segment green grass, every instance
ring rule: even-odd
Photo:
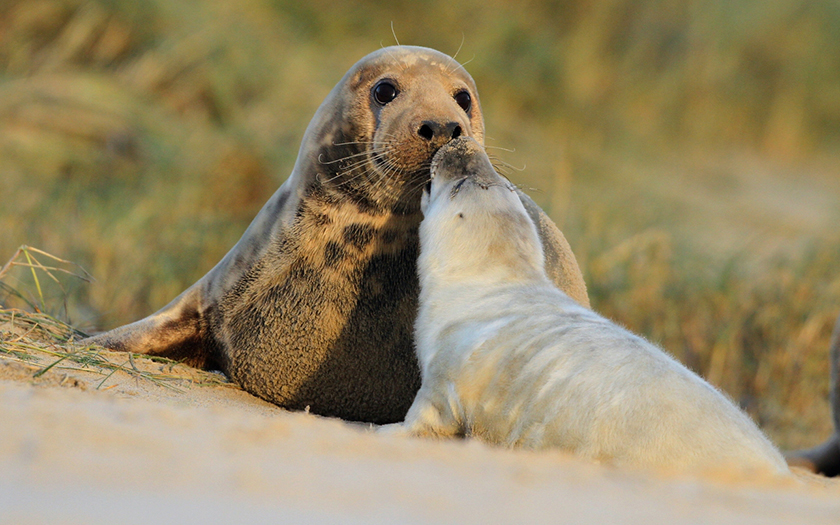
[[[43,273],[35,284],[29,266],[8,270],[0,295],[4,309],[40,310],[86,331],[130,322],[160,308],[213,266],[237,240],[253,216],[290,172],[305,126],[335,81],[360,57],[394,41],[390,24],[402,44],[425,45],[459,55],[478,85],[495,155],[523,170],[510,173],[561,226],[580,260],[596,310],[661,344],[743,404],[784,447],[814,443],[829,432],[827,348],[831,326],[840,309],[838,152],[840,144],[840,9],[835,1],[607,0],[601,2],[397,1],[387,3],[310,1],[8,0],[0,6],[0,261],[11,257],[21,244],[33,245],[81,265],[96,279],[90,283],[57,274],[61,287]]]

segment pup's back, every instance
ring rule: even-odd
[[[447,363],[448,374],[435,376],[435,391],[447,392],[461,408],[466,431],[490,442],[529,448],[557,447],[591,459],[636,466],[652,466],[678,470],[714,469],[731,467],[787,472],[784,459],[753,422],[721,393],[655,346],[575,303],[547,282],[491,288],[482,285],[471,294],[467,283],[454,294],[469,299],[469,305],[450,297],[453,312],[462,312],[446,319],[437,319],[438,362]]]

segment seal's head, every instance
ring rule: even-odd
[[[424,216],[420,229],[421,253],[418,263],[422,286],[429,279],[442,279],[443,284],[478,279],[483,283],[498,282],[520,282],[531,279],[545,279],[543,252],[536,228],[525,209],[512,184],[496,172],[481,145],[470,137],[462,137],[447,143],[434,156],[431,167],[431,180],[425,187],[421,205]]]
[[[333,90],[319,109],[306,134],[298,162],[306,162],[309,166],[298,166],[296,171],[303,173],[316,172],[319,183],[336,193],[354,200],[367,211],[391,211],[408,213],[417,211],[422,186],[428,179],[431,158],[441,146],[458,137],[471,137],[480,143],[484,141],[484,125],[475,84],[469,74],[453,58],[432,49],[408,46],[393,46],[371,53],[355,64]]]

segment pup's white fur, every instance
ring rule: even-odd
[[[462,138],[444,147],[434,158],[430,191],[424,198],[419,271],[421,288],[419,316],[415,324],[417,351],[422,373],[422,386],[401,429],[413,435],[472,435],[490,443],[529,448],[556,447],[590,459],[625,465],[665,468],[669,470],[744,469],[788,473],[784,459],[756,425],[722,394],[657,347],[574,302],[547,279],[536,229],[513,190],[493,169],[482,148],[474,140]]]

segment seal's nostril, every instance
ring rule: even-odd
[[[431,140],[434,136],[434,132],[430,126],[424,123],[418,130],[418,134],[422,137],[427,140]]]
[[[463,130],[459,124],[455,122],[449,122],[442,124],[436,121],[428,120],[423,122],[417,131],[418,135],[429,141],[437,140],[438,143],[441,139],[444,143],[457,138],[463,134]]]

